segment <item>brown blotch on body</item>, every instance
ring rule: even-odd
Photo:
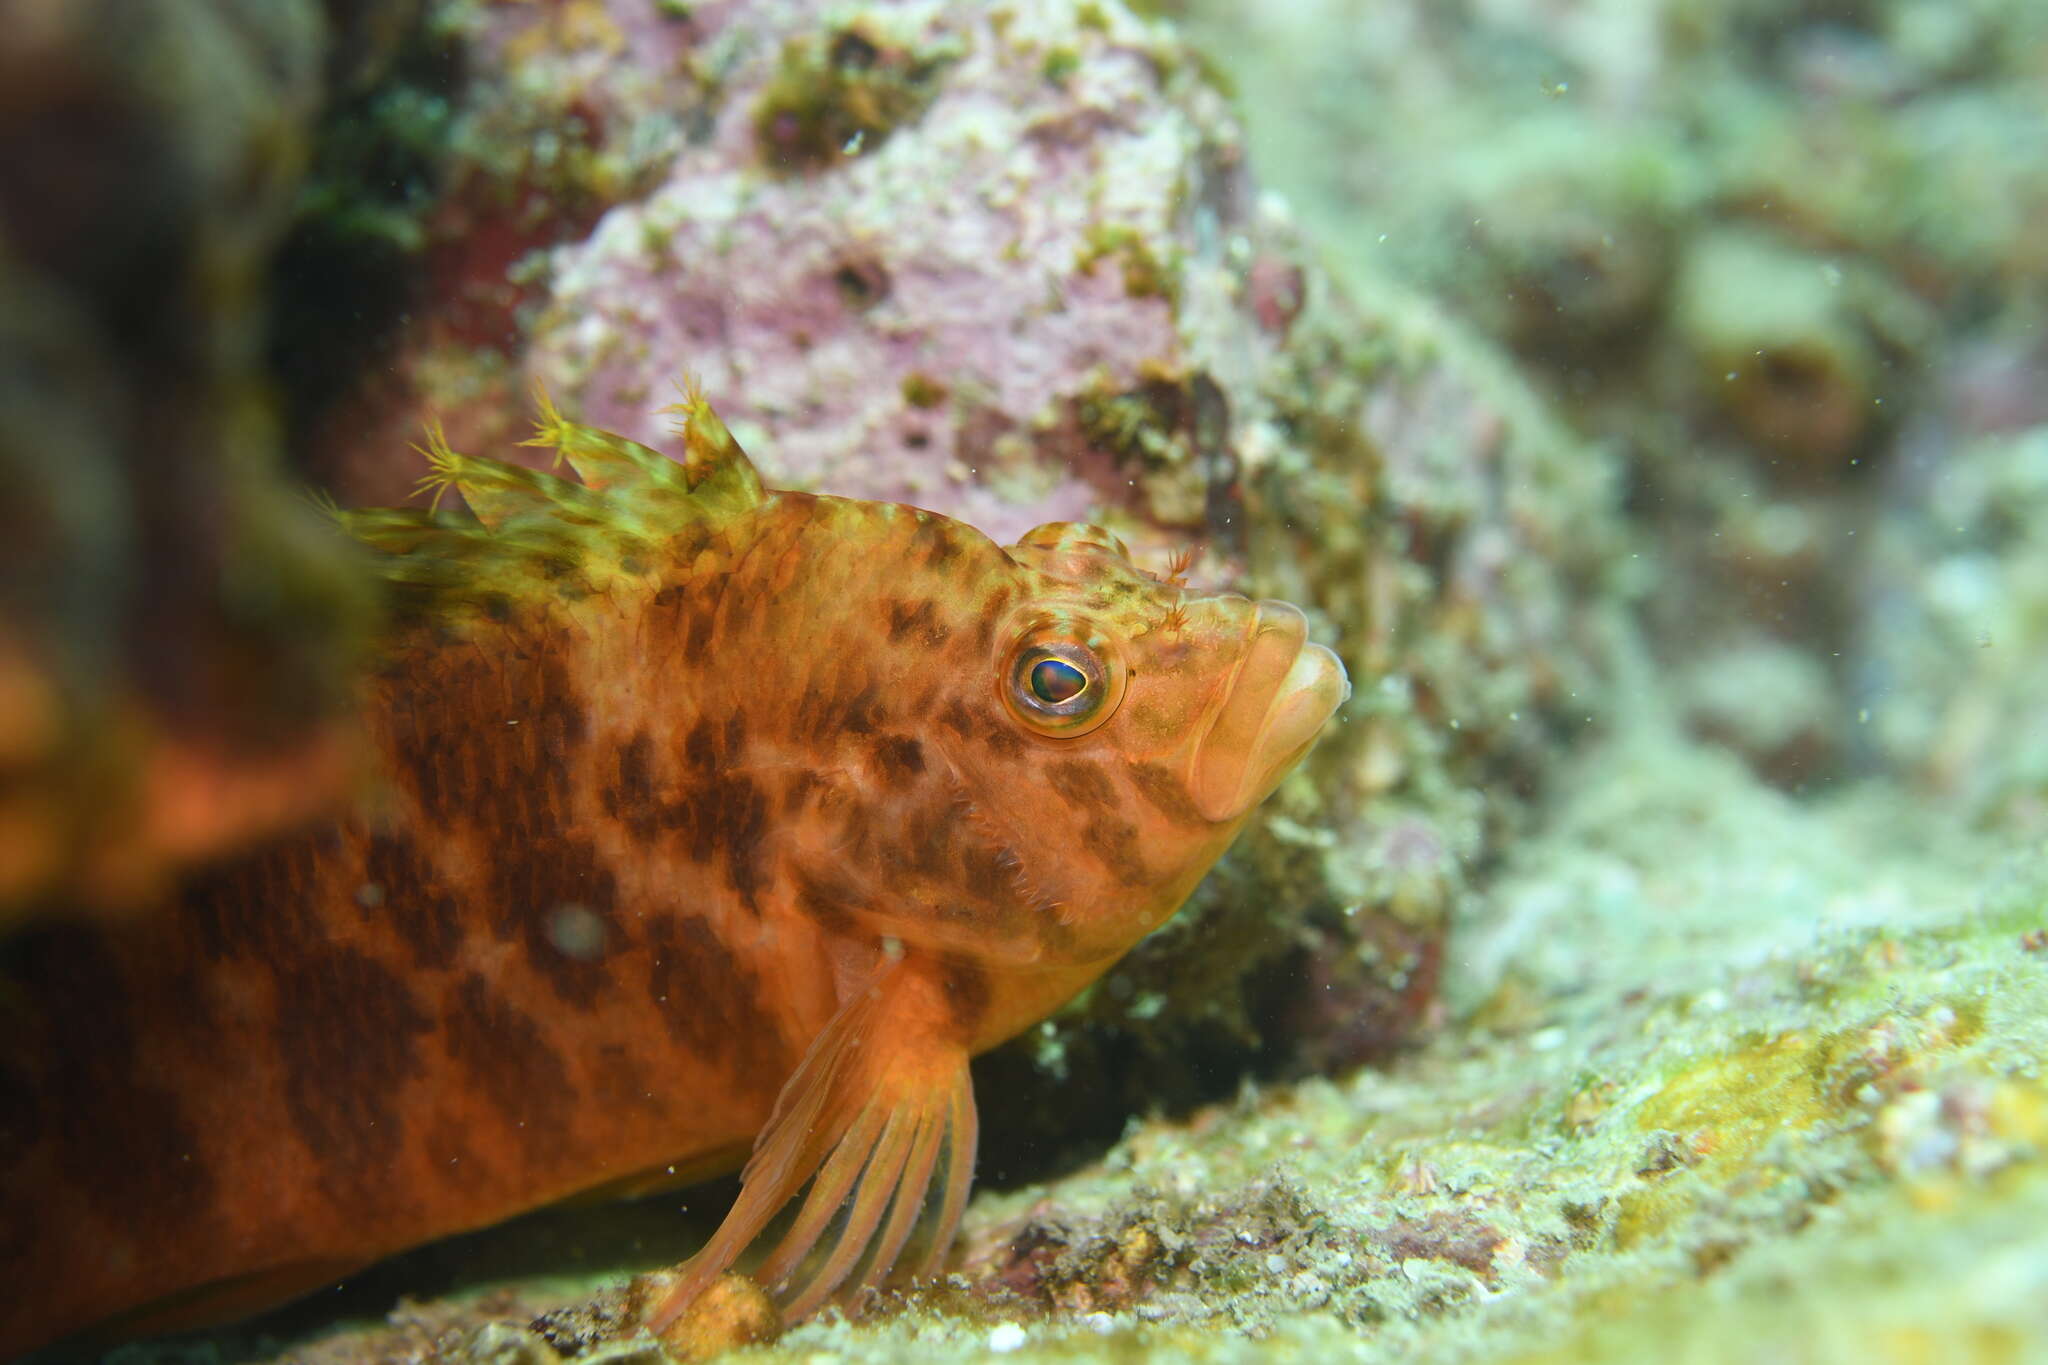
[[[1014,850],[991,842],[969,841],[961,849],[960,866],[963,886],[970,896],[981,901],[994,902],[1016,898],[1020,891],[1022,860]]]
[[[807,683],[791,714],[791,727],[798,738],[806,742],[815,743],[825,736],[829,722],[827,697],[819,684]]]
[[[1099,818],[1088,822],[1082,833],[1082,840],[1085,847],[1108,867],[1122,885],[1133,887],[1146,884],[1150,879],[1139,849],[1138,833],[1134,826],[1118,820]]]
[[[270,1038],[283,1065],[285,1106],[297,1133],[326,1173],[322,1179],[352,1195],[373,1191],[405,1140],[404,1113],[398,1101],[405,1085],[422,1071],[416,1040],[433,1025],[397,975],[377,960],[346,946],[336,946],[317,956],[279,966],[277,977],[279,1011]]]
[[[911,736],[889,735],[877,741],[872,751],[872,764],[876,777],[886,786],[899,789],[912,783],[927,770],[922,744]]]
[[[517,938],[531,967],[547,981],[561,1001],[581,1011],[592,1007],[611,981],[607,957],[624,943],[617,916],[617,880],[592,843],[549,832],[512,841],[490,864],[490,893],[496,910],[495,930],[500,940]],[[577,952],[565,951],[558,937],[562,915],[580,910],[588,914],[576,917],[597,931],[579,936]]]
[[[112,1225],[127,1226],[146,1210],[154,1227],[175,1228],[180,1236],[199,1233],[216,1198],[216,1177],[205,1159],[200,1133],[175,1095],[148,1082],[139,1074],[137,1010],[116,955],[97,928],[62,924],[23,930],[0,946],[0,993],[18,1004],[21,1012],[0,1037],[16,1086],[34,1096],[8,1116],[15,1139],[60,1133],[54,1152],[60,1174]],[[8,1225],[10,1236],[0,1238],[0,1265],[10,1265],[9,1242],[32,1256],[39,1241],[60,1234],[58,1228]],[[22,1153],[0,1148],[10,1167]]]
[[[995,707],[970,708],[956,697],[948,701],[938,714],[939,722],[961,738],[979,743],[1004,760],[1019,759],[1025,752],[1027,742]]]
[[[934,601],[927,599],[916,602],[892,601],[888,607],[888,638],[891,643],[901,643],[908,637],[914,637],[917,643],[933,648],[941,648],[950,637],[952,630],[939,621]]]
[[[417,966],[437,970],[452,967],[463,936],[459,903],[411,837],[378,833],[368,837],[363,866],[364,884],[354,896],[366,922],[388,928],[405,944]]]
[[[1010,590],[1006,585],[990,591],[973,628],[973,640],[976,651],[985,653],[993,642],[996,629],[1004,618],[1010,606]]]
[[[524,1153],[544,1167],[557,1164],[572,1151],[570,1120],[577,1099],[561,1056],[548,1044],[533,1019],[493,992],[480,974],[469,973],[449,998],[444,1033],[448,1054],[514,1132]]]
[[[699,718],[687,734],[683,747],[684,760],[689,768],[700,773],[708,773],[714,770],[718,762],[716,729],[708,716]]]
[[[616,779],[600,793],[606,814],[622,823],[636,842],[646,844],[655,838],[666,822],[667,812],[663,803],[657,799],[652,760],[653,744],[648,733],[643,727],[615,752]]]
[[[587,717],[571,676],[545,632],[508,630],[494,647],[417,647],[403,675],[403,685],[386,688],[385,703],[391,734],[387,749],[429,824],[444,825],[460,821],[491,832],[494,838],[516,841],[564,822],[572,797],[569,762],[588,737]]]
[[[383,703],[393,739],[384,748],[427,822],[444,825],[460,812],[462,738],[474,727],[474,701],[490,683],[490,673],[483,658],[471,650],[443,650],[434,654],[424,645],[407,660],[397,661],[386,677]]]
[[[717,601],[709,592],[699,594],[688,605],[682,640],[685,662],[696,663],[704,661],[715,632]]]
[[[781,1064],[779,1042],[759,1000],[760,984],[705,922],[693,917],[665,917],[649,922],[649,968],[647,988],[671,1037],[697,1058],[722,1062],[730,1074],[747,1076]]]
[[[1047,776],[1054,790],[1069,801],[1092,810],[1112,809],[1118,801],[1115,788],[1099,763],[1068,758],[1048,765]]]
[[[964,1039],[972,1039],[986,1014],[993,993],[986,971],[976,963],[963,959],[949,959],[942,966],[940,983],[957,1037]]]
[[[210,961],[242,956],[271,960],[281,956],[298,956],[327,937],[314,892],[321,882],[322,860],[338,846],[338,835],[329,829],[294,837],[254,857],[205,870],[189,878],[178,895],[177,909],[195,936],[201,951]]]
[[[747,910],[759,913],[758,893],[767,882],[766,844],[770,829],[768,792],[747,773],[731,771],[713,760],[678,801],[666,809],[665,822],[677,831],[692,861],[707,867],[722,861],[728,887]]]
[[[765,595],[757,578],[746,572],[746,558],[761,551],[762,547],[758,542],[742,558],[731,573],[716,580],[716,611],[712,618],[712,638],[728,640],[743,638],[748,632],[765,603]]]
[[[846,934],[857,926],[857,914],[866,902],[858,891],[829,873],[798,865],[790,870],[796,890],[796,906],[828,931],[837,934]]]
[[[920,802],[902,814],[894,824],[894,837],[884,849],[884,859],[890,870],[895,872],[912,871],[934,882],[951,883],[954,864],[953,851],[961,828],[951,803]]]
[[[938,713],[938,721],[962,739],[975,738],[986,726],[973,715],[957,697],[948,700]]]
[[[844,732],[864,736],[873,734],[883,718],[880,690],[871,683],[863,685],[845,704],[838,718],[837,728]]]
[[[938,518],[930,518],[920,524],[914,537],[914,542],[924,544],[924,564],[930,568],[942,568],[961,553],[961,532],[955,523]]]
[[[1140,795],[1157,810],[1178,826],[1197,827],[1212,823],[1202,815],[1188,794],[1184,782],[1170,770],[1162,765],[1148,762],[1130,762],[1126,769]]]

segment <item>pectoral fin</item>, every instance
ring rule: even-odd
[[[887,963],[859,995],[848,1001],[820,1034],[783,1090],[743,1172],[741,1193],[712,1240],[684,1267],[675,1288],[649,1321],[657,1332],[666,1328],[755,1240],[774,1216],[809,1184],[810,1188],[789,1230],[755,1275],[782,1298],[787,1319],[797,1320],[816,1310],[865,1262],[864,1283],[878,1283],[893,1269],[936,1185],[942,1191],[932,1247],[918,1273],[930,1274],[951,1243],[966,1204],[978,1136],[965,1042],[955,1039],[942,989],[917,960]],[[843,1207],[846,1213],[835,1240],[821,1249],[821,1241]]]

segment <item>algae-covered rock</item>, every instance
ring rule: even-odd
[[[1857,643],[1869,745],[1917,782],[1930,799],[2027,838],[2048,829],[2048,711],[2040,700],[2041,662],[2048,648],[2048,426],[1984,435],[1943,453],[1909,478],[1875,541],[1868,584],[1869,625]]]
[[[2039,6],[1882,0],[1847,6],[1786,6],[1699,0],[1565,7],[1508,0],[1456,17],[1425,3],[1302,0],[1259,8],[1185,5],[1194,40],[1228,62],[1252,110],[1251,146],[1269,182],[1285,188],[1343,276],[1403,278],[1517,353],[1526,375],[1582,435],[1612,441],[1624,457],[1626,494],[1655,554],[1649,624],[1664,654],[1701,673],[1775,649],[1824,675],[1833,724],[1808,727],[1795,764],[1770,740],[1751,754],[1777,780],[1793,784],[1836,780],[1873,757],[1848,724],[1872,697],[1856,643],[1886,629],[1858,587],[1886,500],[1921,480],[1886,472],[1974,434],[1968,421],[1943,411],[1942,380],[1963,348],[2002,350],[2039,331],[2047,265],[2034,230],[2048,186],[2048,110],[2039,57],[2048,27]],[[1710,707],[1694,717],[1703,734],[1742,732]]]

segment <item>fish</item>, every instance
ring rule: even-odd
[[[671,1324],[793,1204],[794,1219],[754,1272],[792,1321],[893,1269],[922,1230],[918,1275],[938,1267],[963,1215],[978,1138],[968,1060],[1049,1016],[1172,914],[1350,693],[1345,668],[1294,605],[1189,590],[1181,575],[1145,572],[1114,533],[1086,522],[1042,525],[1005,548],[962,522],[907,505],[768,488],[706,400],[694,389],[676,406],[678,457],[566,418],[540,393],[534,439],[552,470],[457,453],[436,430],[425,447],[432,506],[334,512],[380,568],[392,620],[360,695],[365,789],[345,811],[194,876],[154,912],[109,922],[51,922],[0,944],[0,1357],[81,1332],[111,1337],[215,1320],[304,1293],[403,1249],[573,1197],[743,1169],[736,1202],[651,1317]]]

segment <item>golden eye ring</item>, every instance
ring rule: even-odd
[[[1087,733],[1106,720],[1122,697],[1122,670],[1088,644],[1066,636],[1034,632],[1015,647],[1003,681],[1005,700],[1013,714],[1029,728],[1049,736],[1068,738]]]

